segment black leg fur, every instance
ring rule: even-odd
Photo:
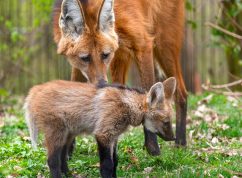
[[[67,158],[67,154],[68,148],[67,150],[67,145],[65,145],[62,150],[61,157],[61,169],[62,173],[63,173],[67,176],[68,176],[69,168],[68,170]]]
[[[49,155],[48,158],[48,164],[52,178],[61,178],[61,161],[60,163],[61,152],[62,148],[58,148],[54,150],[52,155]]]
[[[186,146],[187,142],[186,144],[186,125],[187,109],[187,101],[183,101],[185,102],[178,102],[176,105],[176,113],[177,111],[176,116],[177,114],[176,123],[176,142],[175,142],[177,146]]]
[[[153,156],[161,155],[160,154],[160,149],[158,143],[156,134],[153,133],[148,130],[144,127],[145,141],[145,147],[146,147],[149,154]]]
[[[112,178],[114,165],[112,160],[111,153],[111,148],[109,146],[105,146],[97,140],[99,153],[100,161],[100,168],[101,176],[104,178]]]
[[[68,156],[70,160],[71,158],[75,148],[76,143],[75,138],[74,138],[71,144],[68,149]]]
[[[117,177],[116,172],[118,164],[118,160],[117,147],[117,141],[114,145],[113,150],[113,165],[114,163],[113,173],[112,177],[115,178]]]

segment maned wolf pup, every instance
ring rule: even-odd
[[[41,130],[45,136],[45,142],[48,153],[48,163],[52,177],[57,178],[61,177],[61,172],[67,175],[68,171],[67,160],[67,152],[73,140],[77,135],[85,133],[88,134],[94,134],[98,145],[100,160],[100,169],[102,177],[116,177],[117,157],[116,148],[118,136],[124,132],[130,124],[132,126],[137,126],[142,123],[148,129],[162,138],[167,141],[174,140],[174,137],[171,124],[171,118],[172,108],[171,104],[173,95],[176,87],[176,79],[172,77],[163,82],[159,82],[153,85],[148,93],[143,92],[125,87],[121,85],[110,85],[106,84],[101,86],[96,86],[92,84],[64,81],[54,81],[33,87],[30,91],[25,103],[26,120],[30,131],[31,140],[33,147],[37,147],[37,142],[38,130]]]

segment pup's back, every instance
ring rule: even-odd
[[[78,103],[78,107],[84,107],[84,106],[89,104],[91,98],[95,95],[96,89],[94,85],[82,83],[63,81],[54,81],[43,84],[35,86],[31,89],[27,98],[26,99],[26,103],[32,106],[31,107],[27,109],[34,111],[37,115],[39,110],[40,111],[46,111],[55,113],[56,112],[62,110],[63,112],[67,109],[76,108]],[[76,102],[79,100],[81,102]]]
[[[30,90],[29,94],[26,99],[25,106],[24,105],[25,110],[26,120],[29,126],[31,139],[34,147],[36,146],[37,134],[37,128],[38,128],[46,132],[50,128],[62,129],[67,128],[75,132],[75,128],[73,126],[79,129],[77,124],[76,119],[81,119],[81,124],[83,128],[87,128],[91,130],[82,130],[85,132],[92,132],[93,128],[87,115],[85,119],[85,111],[91,110],[92,104],[92,99],[95,95],[96,91],[96,86],[89,84],[65,81],[53,81],[44,84],[35,86]],[[78,117],[82,116],[82,118]]]

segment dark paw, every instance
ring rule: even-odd
[[[152,156],[158,156],[162,153],[160,153],[160,149],[157,143],[153,144],[145,144],[146,149],[149,155],[150,154]]]
[[[71,173],[68,168],[63,169],[63,167],[61,170],[62,174],[66,177],[73,177]]]
[[[182,147],[180,148],[185,147],[187,146],[187,143],[185,139],[176,139],[175,142],[176,147]]]

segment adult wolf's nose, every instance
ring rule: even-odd
[[[98,80],[97,85],[100,89],[101,88],[108,84],[109,83],[105,80],[103,79],[99,79],[101,80]]]

